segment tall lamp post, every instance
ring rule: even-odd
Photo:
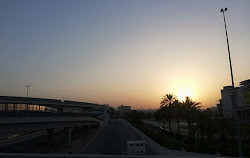
[[[219,10],[223,13],[223,14],[225,29],[227,44],[228,53],[229,57],[230,68],[232,84],[233,92],[232,100],[233,106],[234,116],[236,124],[237,138],[238,143],[238,147],[239,157],[242,157],[242,146],[241,142],[240,127],[238,116],[237,109],[237,105],[235,99],[236,95],[235,94],[235,89],[233,75],[231,59],[229,44],[228,35],[227,30],[225,17],[225,13],[227,10],[227,8]]]
[[[28,99],[28,97],[29,87],[32,85],[26,85],[27,91],[27,99]],[[29,110],[29,104],[26,105],[26,110]],[[27,100],[27,101],[28,101],[28,100]]]
[[[29,87],[32,85],[26,85],[27,91],[27,99],[28,97]]]

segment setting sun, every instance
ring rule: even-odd
[[[181,101],[185,101],[185,97],[187,96],[191,97],[191,92],[189,90],[185,89],[186,90],[180,90],[177,94],[177,98]]]

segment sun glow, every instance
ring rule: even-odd
[[[177,94],[177,98],[181,101],[185,101],[186,96],[187,96],[191,97],[191,93],[190,90],[184,89],[183,90],[179,90]]]

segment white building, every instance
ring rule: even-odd
[[[222,106],[221,104],[223,116],[228,117],[232,117],[233,115],[233,103],[232,99],[233,91],[234,90],[232,86],[225,86],[221,91],[221,98],[222,96],[221,102]]]
[[[224,117],[234,117],[233,103],[233,99],[232,97],[234,92],[235,94],[235,102],[237,106],[237,109],[239,109],[239,114],[242,115],[248,115],[247,111],[250,109],[250,79],[240,82],[240,87],[236,87],[234,88],[231,86],[226,86],[221,90],[221,94],[222,100],[221,98],[221,103],[216,106],[219,108],[221,108],[221,110],[223,114]],[[220,111],[220,109],[217,110]]]

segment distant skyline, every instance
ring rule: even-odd
[[[239,82],[250,78],[250,22],[249,18],[250,12],[250,1],[246,0],[233,1],[227,0],[214,0],[206,1],[192,0],[168,1],[162,0],[152,1],[146,0],[142,1],[136,0],[121,1],[111,0],[107,1],[77,0],[39,0],[35,1],[29,0],[0,0],[0,72],[1,76],[0,85],[0,95],[17,96],[26,96],[26,85],[30,83],[29,96],[34,97],[75,100],[103,104],[108,104],[114,107],[121,105],[129,105],[134,109],[147,108],[159,108],[162,96],[167,93],[172,93],[180,97],[188,94],[194,100],[202,103],[203,108],[215,106],[220,98],[220,90],[225,86],[230,86],[231,82],[227,48],[223,19],[220,9],[227,7],[229,11],[225,12],[227,22],[233,69],[236,86],[239,86]]]

